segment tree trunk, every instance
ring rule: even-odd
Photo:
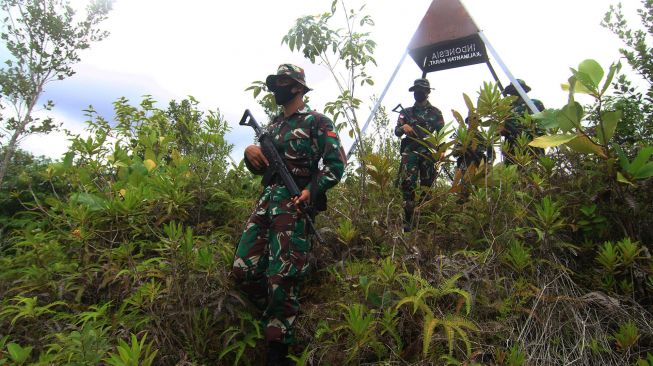
[[[20,125],[18,129],[14,133],[5,150],[5,154],[1,165],[0,166],[0,192],[2,189],[3,182],[7,171],[8,167],[12,160],[15,152],[18,139],[23,132],[26,126],[27,122],[27,117]]]
[[[38,85],[36,92],[32,100],[29,104],[28,109],[22,121],[16,129],[9,142],[5,151],[5,155],[1,165],[0,166],[0,191],[2,191],[2,187],[6,173],[16,150],[18,140],[24,133],[27,125],[31,120],[31,113],[42,91],[42,85]]]

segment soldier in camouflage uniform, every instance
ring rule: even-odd
[[[425,79],[417,79],[409,90],[414,93],[415,103],[413,107],[406,108],[399,116],[395,130],[395,135],[399,137],[404,136],[401,145],[401,162],[399,174],[399,181],[403,198],[404,214],[404,233],[413,229],[413,214],[415,206],[415,192],[418,178],[422,187],[429,187],[433,184],[436,174],[434,162],[429,157],[428,148],[414,140],[421,134],[418,127],[422,127],[430,132],[439,131],[444,125],[443,115],[439,109],[431,105],[428,99],[431,89],[429,81]]]
[[[454,185],[459,183],[461,196],[458,202],[462,203],[469,194],[468,178],[466,174],[469,170],[473,174],[482,163],[490,165],[494,157],[494,152],[492,144],[482,134],[478,127],[470,126],[468,117],[465,121],[467,128],[467,136],[466,141],[461,141],[457,133],[452,136],[455,142],[453,147],[452,154],[456,159],[456,171],[454,179]]]
[[[452,154],[456,159],[456,167],[464,173],[464,172],[473,165],[479,167],[482,161],[486,163],[493,160],[494,154],[493,148],[478,129],[473,131],[474,136],[466,148],[458,141],[454,145]],[[454,134],[452,139],[456,140],[458,139],[456,134]],[[468,118],[464,121],[468,124]]]
[[[265,187],[239,241],[233,265],[233,273],[239,287],[255,305],[263,311],[262,320],[265,338],[268,343],[267,365],[285,365],[291,362],[287,359],[288,345],[294,341],[292,326],[298,312],[299,284],[308,271],[308,255],[311,249],[305,214],[298,211],[299,204],[304,201],[313,203],[316,197],[324,197],[325,192],[339,182],[344,172],[346,161],[345,154],[331,120],[323,114],[311,110],[303,101],[303,95],[312,89],[306,86],[304,70],[291,64],[281,64],[276,74],[267,76],[266,85],[273,94],[277,105],[283,106],[283,111],[265,127],[272,137],[277,148],[301,191],[301,196],[292,198],[279,176],[270,173],[268,161],[258,145],[249,145],[245,151],[245,161],[249,170],[258,175],[264,174],[262,182]],[[320,159],[323,164],[321,169],[318,165]]]
[[[501,134],[504,138],[507,145],[507,150],[502,151],[504,158],[504,163],[508,165],[516,164],[515,156],[518,144],[517,140],[524,132],[529,141],[538,136],[544,134],[533,122],[533,126],[525,126],[522,122],[523,117],[531,112],[526,103],[521,97],[514,86],[511,84],[504,89],[504,94],[518,97],[512,104],[512,116],[504,121],[504,125]],[[544,154],[544,150],[539,148],[534,148],[529,146],[526,151],[532,156],[540,155]],[[542,102],[536,99],[530,99],[540,112],[544,110],[544,106]],[[532,89],[522,80],[517,78],[517,81],[527,94]]]

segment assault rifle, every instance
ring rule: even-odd
[[[401,140],[400,153],[407,147],[410,138],[419,139],[423,140],[424,143],[426,143],[428,147],[434,150],[438,150],[431,143],[424,140],[428,135],[419,127],[414,119],[409,117],[401,104],[399,104],[391,111],[402,114],[408,125],[410,125],[415,133],[416,137],[408,136]]]
[[[274,173],[280,177],[290,194],[291,198],[298,197],[301,193],[297,185],[287,167],[283,159],[274,145],[271,136],[261,128],[252,114],[249,109],[246,109],[240,121],[240,125],[252,127],[261,146],[262,152],[267,159],[270,165],[267,169],[272,169]],[[305,215],[310,228],[315,235],[317,241],[321,244],[325,244],[324,240],[317,230],[311,217],[312,208],[307,205],[306,202],[301,202],[299,208]]]

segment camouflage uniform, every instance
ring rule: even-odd
[[[263,322],[265,338],[269,342],[293,343],[292,326],[299,309],[298,297],[300,282],[307,273],[308,265],[307,256],[311,249],[307,231],[307,221],[303,213],[298,213],[286,188],[278,177],[273,177],[263,191],[253,212],[247,222],[237,248],[233,268],[233,273],[241,289],[263,312]],[[345,154],[331,120],[319,113],[310,110],[309,106],[306,106],[287,118],[280,114],[266,128],[300,189],[305,187],[311,190],[311,195],[325,192],[339,182],[343,174],[346,162]],[[246,159],[247,168],[255,174],[262,174]],[[318,163],[321,158],[324,166],[319,170]]]
[[[401,161],[399,172],[399,182],[402,193],[404,210],[405,214],[404,219],[404,225],[411,225],[413,212],[415,205],[415,191],[419,177],[421,187],[430,187],[435,179],[436,174],[434,162],[428,158],[429,154],[428,148],[422,145],[411,137],[406,136],[402,142]],[[395,135],[399,137],[404,136],[403,125],[409,123],[417,133],[419,126],[424,128],[430,132],[438,131],[444,126],[444,122],[442,114],[440,110],[432,105],[427,100],[426,105],[421,106],[416,103],[413,107],[406,108],[399,116],[395,130]]]
[[[464,152],[462,151],[462,147],[460,143],[455,143],[453,150],[453,155],[456,159],[456,167],[464,172],[469,167],[473,165],[479,166],[482,161],[491,161],[493,158],[494,151],[479,131],[475,131],[475,136],[473,140]],[[455,134],[453,135],[454,140],[457,138]]]
[[[538,128],[533,126],[525,126],[520,119],[526,115],[531,114],[531,110],[523,99],[519,95],[512,84],[505,88],[506,94],[517,96],[519,98],[513,102],[511,111],[512,117],[505,120],[503,129],[501,133],[508,145],[508,151],[503,152],[505,159],[505,164],[515,164],[514,156],[518,145],[517,140],[522,133],[525,133],[527,137],[531,140],[536,137],[542,135],[542,131]],[[539,111],[543,111],[545,108],[542,102],[536,99],[530,99]],[[544,153],[544,149],[528,147],[532,155],[540,155]],[[517,79],[524,91],[529,92],[531,89],[523,80]]]

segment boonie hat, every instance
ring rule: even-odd
[[[305,75],[304,70],[300,67],[290,64],[281,64],[278,69],[276,74],[268,75],[266,79],[266,83],[268,90],[273,91],[276,89],[277,83],[277,79],[281,77],[288,77],[296,81],[305,87],[308,91],[313,90],[307,86],[305,80]]]
[[[419,78],[414,81],[414,85],[411,87],[409,89],[410,92],[414,91],[416,87],[418,87],[426,89],[432,89],[428,80],[424,78]]]

